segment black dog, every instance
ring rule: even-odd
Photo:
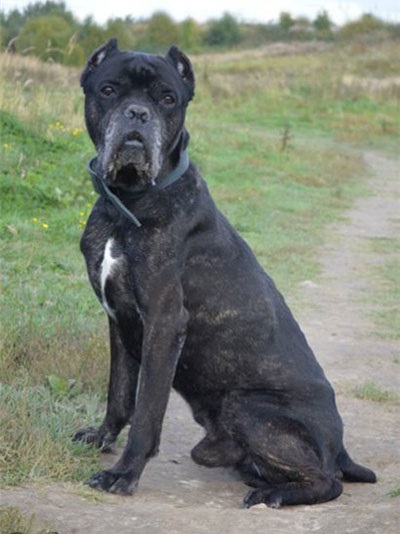
[[[190,405],[195,420],[205,428],[205,438],[192,449],[193,461],[206,466],[235,466],[253,488],[244,500],[247,508],[260,502],[272,506],[319,503],[337,497],[342,491],[341,478],[352,481],[375,482],[374,472],[352,462],[342,443],[342,422],[336,407],[334,393],[299,327],[274,284],[260,266],[250,249],[217,209],[201,176],[185,155],[189,137],[184,125],[186,107],[194,94],[194,75],[188,58],[176,47],[171,48],[165,58],[141,53],[118,51],[116,39],[110,41],[92,55],[80,79],[85,93],[85,113],[88,130],[98,154],[89,166],[95,186],[101,197],[93,208],[81,242],[91,283],[110,319],[111,369],[106,417],[99,429],[83,429],[73,439],[91,442],[109,451],[123,427],[130,422],[128,442],[120,459],[112,468],[93,475],[88,484],[102,490],[124,494],[133,493],[148,459],[157,454],[162,424],[171,387],[175,388]]]

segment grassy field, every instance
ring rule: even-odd
[[[95,197],[84,167],[94,152],[83,126],[83,99],[78,85],[79,72],[8,55],[0,55],[0,326],[0,436],[0,476],[2,484],[17,484],[25,481],[84,480],[95,467],[97,455],[88,448],[71,445],[70,436],[82,423],[98,423],[104,404],[108,365],[106,317],[90,290],[78,241]],[[195,58],[198,91],[187,116],[191,135],[190,154],[206,178],[219,206],[251,245],[291,304],[295,304],[298,282],[317,276],[316,248],[325,240],[326,224],[339,217],[357,195],[365,193],[360,146],[372,146],[395,152],[400,134],[400,93],[395,85],[372,91],[367,84],[344,85],[345,73],[363,80],[388,78],[400,70],[400,43],[366,48],[338,48],[291,56],[269,56],[267,50],[242,52],[224,56]]]

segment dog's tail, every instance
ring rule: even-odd
[[[375,473],[370,469],[360,465],[354,462],[351,458],[347,452],[343,447],[337,458],[337,467],[341,472],[345,481],[356,482],[375,483],[377,480]]]

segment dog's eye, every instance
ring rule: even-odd
[[[162,100],[163,104],[167,106],[172,106],[174,103],[175,105],[175,100],[174,96],[170,94],[167,94],[163,96]]]
[[[107,97],[108,97],[114,94],[115,92],[114,88],[113,87],[109,85],[104,85],[100,90],[103,95]]]

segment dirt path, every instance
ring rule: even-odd
[[[400,532],[400,497],[390,497],[388,493],[400,484],[400,425],[399,404],[395,402],[380,403],[357,399],[351,392],[353,387],[371,381],[398,394],[400,390],[400,350],[398,345],[379,339],[369,314],[378,303],[371,298],[369,269],[383,260],[370,247],[370,238],[398,236],[400,223],[400,163],[372,153],[366,153],[365,158],[373,173],[370,180],[371,196],[358,200],[343,222],[333,227],[333,239],[321,250],[322,274],[317,282],[305,281],[302,285],[302,307],[297,316],[329,378],[335,386],[339,406],[345,425],[345,440],[349,451],[356,460],[375,469],[380,481],[375,485],[346,484],[343,495],[335,501],[315,506],[304,506],[274,510],[261,505],[245,511],[239,507],[247,488],[228,470],[200,468],[190,460],[189,451],[203,433],[193,422],[185,405],[175,394],[171,398],[165,423],[160,455],[146,467],[137,495],[127,498],[100,494],[71,485],[31,486],[0,492],[1,504],[17,505],[46,523],[60,534],[75,533],[206,534],[224,532],[239,534],[270,532],[276,534],[319,532],[325,534],[365,533],[372,534],[394,534]],[[113,463],[115,458],[104,457],[105,465]]]

